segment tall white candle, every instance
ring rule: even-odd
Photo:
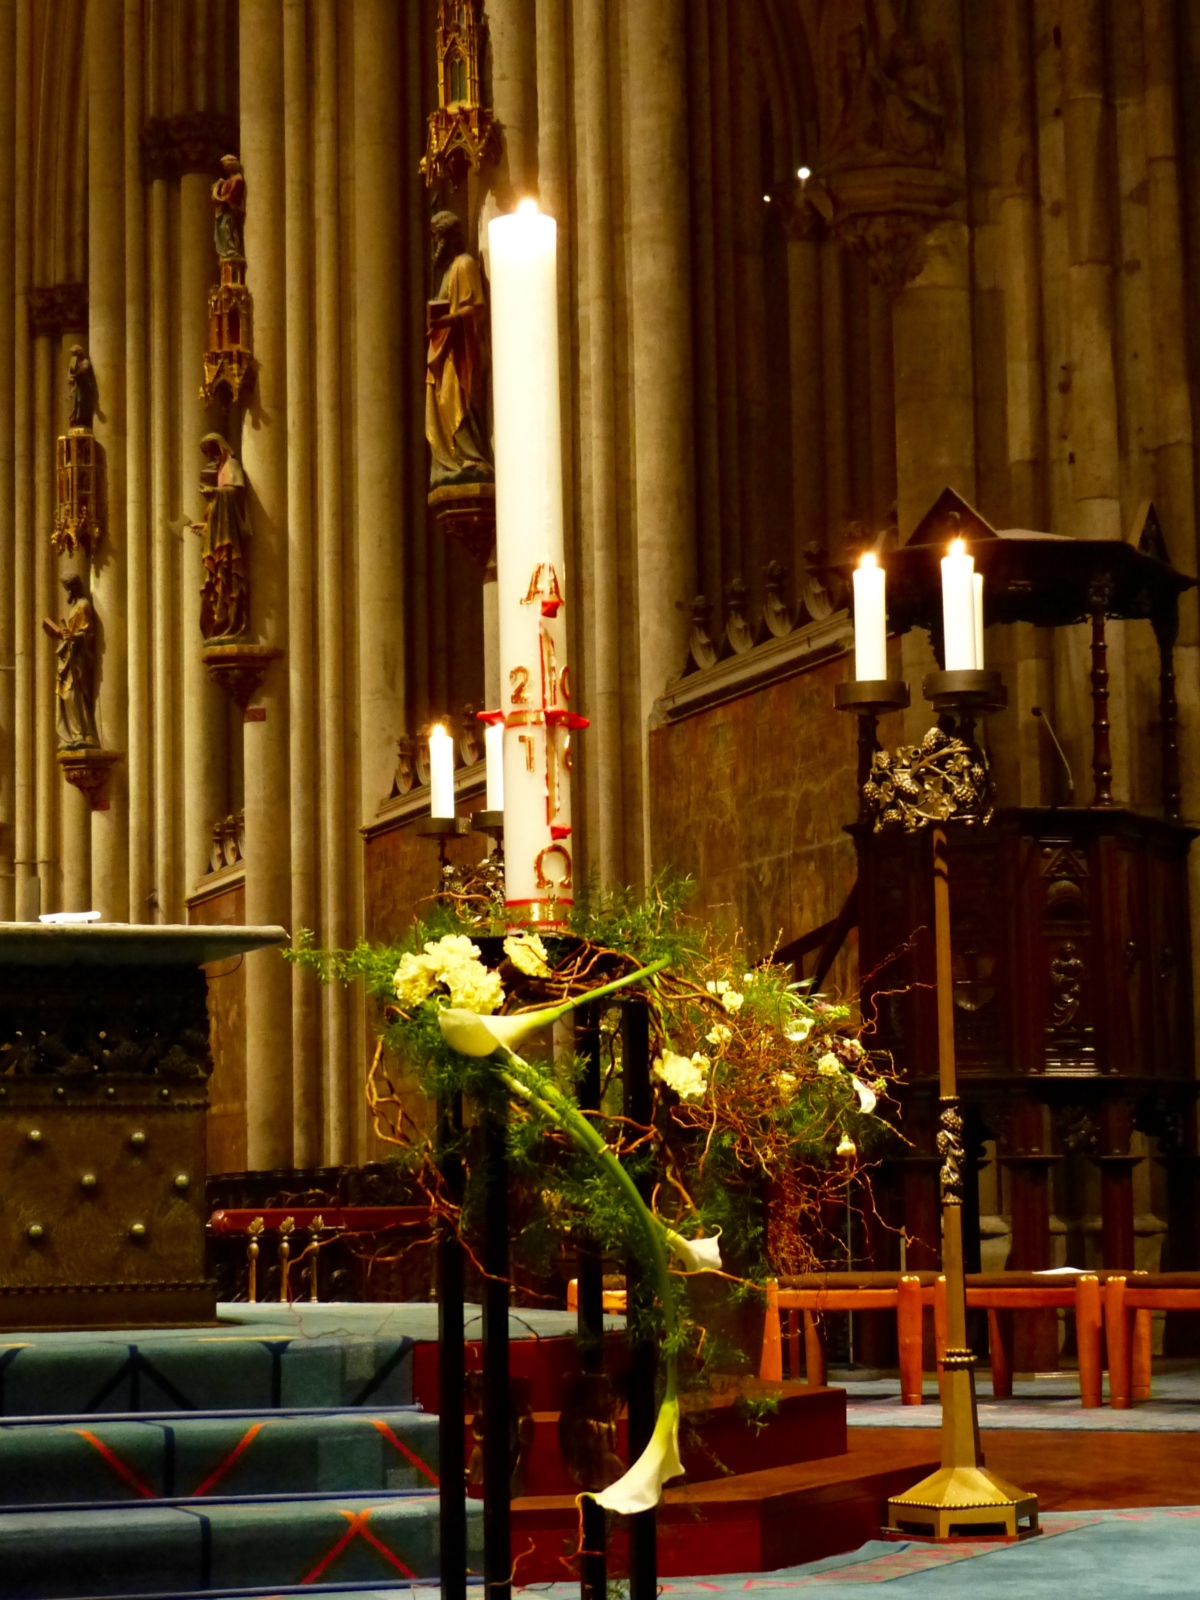
[[[454,741],[442,724],[435,724],[429,734],[430,787],[431,791],[430,815],[434,818],[452,818],[455,814],[454,775]]]
[[[525,200],[515,214],[494,218],[488,229],[491,288],[501,710],[505,712],[504,767],[506,899],[511,921],[557,922],[573,900],[573,852],[569,764],[572,729],[583,723],[571,710],[567,647],[556,264],[556,223]]]
[[[855,676],[858,681],[887,679],[885,574],[872,552],[863,555],[853,575],[855,645]]]
[[[950,671],[975,669],[975,624],[974,564],[961,539],[952,541],[948,554],[941,561],[943,609],[945,670]]]
[[[982,573],[974,572],[973,578],[975,665],[981,671],[985,666],[984,643],[984,612],[983,605],[984,579]]]
[[[485,726],[486,784],[486,808],[489,812],[502,813],[504,809],[504,724],[498,721]]]

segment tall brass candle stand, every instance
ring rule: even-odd
[[[1039,1533],[1037,1497],[1013,1486],[985,1469],[980,1442],[974,1378],[975,1357],[968,1347],[962,1221],[963,1124],[956,1073],[947,830],[950,821],[985,826],[992,814],[992,787],[986,757],[974,742],[975,717],[1006,706],[1007,695],[997,672],[973,670],[931,673],[924,681],[924,693],[939,715],[919,746],[900,747],[893,755],[875,748],[861,793],[860,821],[872,820],[875,830],[931,828],[940,1092],[939,1154],[943,1268],[947,1309],[946,1346],[941,1362],[942,1388],[941,1468],[912,1488],[888,1500],[887,1537],[947,1540],[957,1536],[1019,1538]],[[836,704],[873,721],[879,710],[908,703],[900,684],[840,685]],[[860,721],[860,777],[866,731]]]

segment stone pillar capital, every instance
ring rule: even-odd
[[[149,118],[143,126],[140,134],[144,181],[196,172],[219,176],[221,157],[238,149],[239,131],[237,119],[215,112],[195,111],[162,118]]]

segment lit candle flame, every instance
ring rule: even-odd
[[[530,216],[539,214],[539,208],[537,200],[531,197],[528,197],[521,200],[518,204],[516,209],[519,216]]]
[[[874,553],[869,551],[862,554],[859,565],[860,570],[864,569],[875,568],[877,565],[877,559]]]
[[[956,538],[951,543],[949,547],[949,555],[956,557],[962,557],[965,553],[965,541],[961,538]]]
[[[430,731],[430,737],[442,737],[446,736],[446,730],[443,724],[438,723],[433,725]]]

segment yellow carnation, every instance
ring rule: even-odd
[[[703,1098],[707,1088],[710,1063],[706,1057],[697,1052],[690,1059],[667,1049],[662,1057],[656,1058],[653,1070],[654,1074],[684,1100]]]
[[[506,955],[521,972],[530,977],[543,978],[550,976],[546,949],[537,933],[523,933],[508,936],[505,940],[503,947]]]

